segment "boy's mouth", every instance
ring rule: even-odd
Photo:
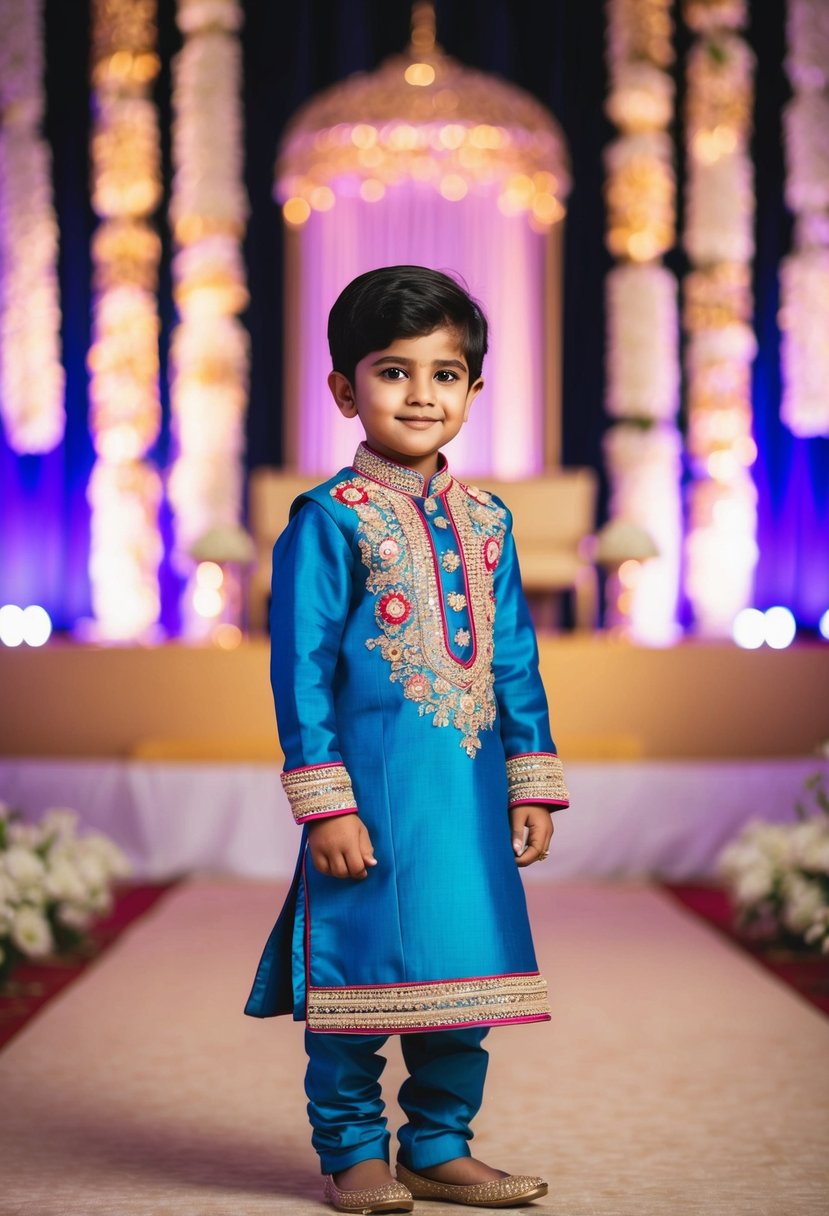
[[[422,416],[399,416],[398,420],[408,425],[414,426],[420,429],[441,421],[441,420],[434,417]]]

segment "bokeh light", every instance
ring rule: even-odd
[[[765,640],[772,649],[784,649],[793,643],[796,633],[796,622],[794,616],[788,608],[781,606],[775,606],[768,609],[764,615]]]
[[[756,649],[762,646],[765,640],[766,633],[765,616],[760,610],[753,608],[747,608],[740,611],[735,618],[732,627],[732,636],[737,645],[746,649]]]

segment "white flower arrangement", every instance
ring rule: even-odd
[[[750,823],[719,855],[718,868],[726,882],[736,909],[738,925],[756,936],[787,939],[819,947],[825,953],[829,953],[829,785],[826,772],[818,772],[806,781],[804,797],[796,805],[797,821],[789,824]],[[829,745],[822,745],[821,754],[829,754]]]
[[[100,833],[76,834],[77,816],[73,811],[55,808],[47,811],[38,825],[23,824],[9,807],[0,803],[0,983],[4,980],[19,962],[77,949],[94,919],[108,912],[112,905],[112,883],[129,875],[131,867],[125,855],[109,838]]]

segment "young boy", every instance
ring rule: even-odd
[[[345,288],[331,310],[328,333],[333,365],[328,384],[341,414],[358,420],[365,433],[352,465],[298,499],[274,551],[271,675],[285,766],[282,781],[297,822],[304,825],[296,874],[285,905],[266,947],[245,1012],[258,1017],[290,1012],[306,1024],[308,1110],[330,1204],[344,1212],[410,1211],[415,1197],[492,1207],[511,1206],[547,1194],[541,1178],[507,1175],[469,1156],[470,1122],[480,1106],[488,1056],[481,1044],[490,1026],[550,1019],[544,981],[538,972],[518,869],[546,857],[553,830],[550,811],[569,802],[551,735],[533,631],[523,595],[508,511],[495,497],[453,479],[440,449],[459,433],[481,388],[488,325],[479,307],[452,278],[423,267],[398,265],[362,274]],[[400,1130],[396,1182],[389,1169],[388,1140],[378,1079],[386,1062],[378,1053],[390,1034],[398,1034],[409,1075],[398,1096],[407,1121]]]

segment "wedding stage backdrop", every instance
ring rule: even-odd
[[[181,192],[199,163],[213,175],[217,153],[230,160],[243,151],[248,217],[234,176],[220,182],[222,240],[199,253],[203,267],[222,270],[221,310],[225,371],[247,360],[232,318],[249,293],[244,319],[250,338],[250,389],[246,428],[247,465],[282,462],[283,227],[272,195],[274,158],[288,122],[303,102],[354,70],[372,70],[386,55],[401,51],[409,38],[410,4],[365,0],[295,6],[241,5],[241,60],[234,60],[232,19],[197,60],[192,35],[178,30],[173,0],[160,0],[155,86],[142,94],[142,114],[155,104],[159,146],[146,145],[162,207],[171,203],[173,232],[162,217],[154,220],[159,251],[154,309],[160,326],[157,435],[141,458],[154,469],[168,469],[176,453],[171,432],[170,381],[182,364],[170,356],[180,311],[200,283],[178,242],[211,230],[211,221]],[[43,605],[59,630],[71,630],[91,613],[89,485],[94,459],[89,410],[93,269],[90,252],[97,223],[90,199],[90,71],[107,49],[90,50],[91,4],[45,0],[44,127],[53,166],[49,177],[60,240],[57,265],[66,414],[64,441],[46,453],[21,456],[0,437],[0,477],[3,517],[0,603]],[[517,83],[550,109],[561,125],[571,161],[572,186],[564,229],[562,452],[565,464],[602,468],[607,388],[605,279],[613,263],[603,244],[607,231],[602,156],[616,134],[602,110],[608,91],[605,7],[597,0],[579,6],[534,2],[511,7],[498,0],[444,0],[437,10],[437,39],[459,60]],[[757,497],[757,556],[754,601],[761,610],[778,603],[790,607],[802,628],[813,631],[829,604],[829,441],[794,435],[781,419],[780,269],[793,243],[793,220],[784,203],[783,108],[793,89],[785,65],[784,0],[746,6],[707,5],[720,22],[743,7],[747,15],[746,48],[756,56],[757,90],[751,113],[756,248],[751,266],[751,326],[758,340],[751,387]],[[236,119],[230,103],[211,149],[208,109],[199,128],[193,97],[208,97],[214,43],[218,62],[238,73],[243,104]],[[169,504],[161,512],[162,563],[158,590],[163,626],[174,635],[182,623],[179,604],[183,575],[173,562],[173,528]],[[677,20],[674,42],[678,58],[665,71],[677,86],[691,42],[690,27]],[[181,134],[172,142],[172,58],[184,45],[189,55],[179,71],[175,111]],[[664,254],[665,268],[680,278],[690,269],[686,253],[676,245]],[[223,503],[239,493],[231,473],[213,486]],[[686,165],[679,149],[675,157],[676,198],[684,192]],[[207,477],[194,455],[175,481]],[[227,453],[210,448],[210,460],[228,470]],[[245,222],[243,269],[236,247]],[[688,605],[680,602],[680,619],[688,624]],[[814,56],[826,44],[813,37]]]

